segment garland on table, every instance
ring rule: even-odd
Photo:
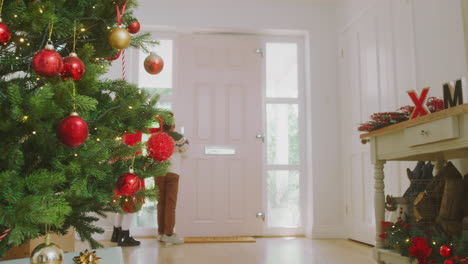
[[[408,105],[400,108],[394,112],[385,112],[375,113],[371,115],[371,120],[367,122],[361,124],[358,128],[359,131],[364,132],[369,132],[391,125],[402,122],[408,120],[415,107]],[[439,111],[444,109],[444,103],[443,99],[439,99],[435,97],[430,97],[427,101],[426,105],[431,113]]]
[[[426,235],[423,231],[411,225],[408,220],[403,220],[400,216],[396,223],[383,221],[382,226],[383,233],[379,235],[383,240],[385,249],[393,250],[404,256],[416,259],[418,264],[426,264],[430,263],[443,264],[468,264],[468,231],[463,232],[460,236],[452,238],[442,233],[430,236]]]

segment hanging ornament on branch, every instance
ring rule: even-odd
[[[74,34],[73,51],[70,53],[68,57],[64,58],[63,63],[63,68],[60,74],[61,74],[63,80],[67,80],[67,79],[71,78],[76,81],[81,80],[81,79],[85,73],[85,67],[84,63],[80,60],[75,52],[76,44],[76,28],[74,28]]]
[[[57,138],[64,144],[70,147],[76,147],[84,143],[88,136],[88,126],[85,120],[79,117],[78,113],[72,112],[69,116],[62,120],[58,126],[56,133]]]
[[[4,0],[1,0],[0,3],[0,45],[6,45],[10,39],[11,38],[11,34],[7,25],[3,23],[2,22],[1,16],[3,5]]]
[[[63,263],[63,257],[64,259],[63,250],[55,244],[54,243],[50,243],[50,238],[49,234],[47,234],[45,239],[45,243],[40,244],[35,248],[34,249],[31,254],[30,261],[31,264],[58,264]]]
[[[127,29],[122,27],[122,17],[124,14],[126,7],[126,3],[125,1],[122,7],[122,11],[121,12],[118,3],[116,3],[116,10],[118,23],[118,27],[114,28],[109,34],[109,42],[112,48],[120,50],[125,49],[130,45],[131,37]]]
[[[71,147],[75,147],[80,145],[84,143],[88,136],[88,126],[85,120],[79,117],[78,113],[76,113],[76,88],[73,82],[72,101],[73,99],[73,112],[67,117],[61,121],[57,128],[56,135],[59,140],[64,144]]]
[[[141,180],[134,172],[133,169],[130,169],[129,172],[124,174],[120,176],[117,182],[117,189],[120,194],[126,196],[132,196],[141,190],[142,187]]]
[[[128,173],[122,175],[119,179],[117,183],[117,188],[115,191],[115,196],[112,198],[114,203],[116,203],[120,206],[122,210],[128,213],[134,213],[140,210],[145,201],[143,196],[139,195],[138,196],[138,192],[145,190],[145,184],[144,179],[139,178],[134,172],[131,165]]]
[[[54,46],[49,42],[45,47],[45,48],[40,51],[34,55],[32,62],[32,66],[37,74],[43,77],[53,77],[58,75],[62,69],[63,65],[63,61],[61,55],[54,50]]]
[[[134,21],[127,26],[127,29],[129,33],[134,34],[138,33],[140,30],[140,25],[139,21],[135,20],[137,21]]]
[[[3,23],[2,22],[1,17],[0,20],[0,45],[6,45],[10,39],[11,38],[11,34],[9,30],[8,26]]]
[[[68,57],[64,58],[63,63],[63,68],[60,74],[61,74],[63,80],[67,80],[67,79],[71,78],[76,81],[81,80],[85,72],[85,66],[83,62],[78,58],[76,53],[72,52],[73,53],[70,53]]]
[[[148,153],[154,160],[159,162],[168,160],[173,153],[174,149],[174,140],[167,133],[163,132],[163,127],[164,123],[163,118],[157,117],[160,121],[159,132],[153,133],[146,143]]]
[[[144,61],[144,67],[146,71],[150,74],[155,75],[159,73],[163,70],[164,64],[164,62],[162,58],[158,55],[154,53],[150,53],[150,55],[146,57],[146,58]]]
[[[56,76],[61,72],[63,65],[63,61],[61,55],[57,52],[52,44],[51,39],[52,34],[53,26],[54,25],[50,24],[49,29],[49,35],[48,42],[45,47],[45,48],[36,53],[33,58],[32,62],[32,66],[35,71],[39,75],[43,77],[52,77]]]

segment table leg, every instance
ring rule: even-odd
[[[375,183],[374,187],[375,189],[374,204],[375,210],[376,232],[376,249],[383,248],[383,244],[382,240],[379,236],[382,232],[382,227],[381,222],[384,221],[385,213],[385,205],[384,186],[385,188],[384,181],[384,167],[385,161],[381,160],[377,160],[374,165],[374,175]]]

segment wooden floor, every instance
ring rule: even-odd
[[[172,245],[167,246],[163,243],[158,242],[156,239],[141,239],[142,245],[138,247],[126,248],[123,249],[124,258],[126,264],[235,264],[349,264],[361,264],[374,263],[372,259],[372,247],[347,240],[313,240],[305,238],[258,238],[256,243],[216,243]],[[77,250],[83,250],[87,247],[81,244]],[[115,246],[115,244],[104,242],[106,246]]]

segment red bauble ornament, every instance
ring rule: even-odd
[[[120,194],[126,196],[131,196],[135,194],[140,191],[142,186],[141,184],[141,180],[132,170],[128,173],[124,174],[118,179],[117,183],[117,187]]]
[[[58,75],[61,71],[63,66],[63,62],[62,58],[58,52],[54,51],[53,45],[47,44],[45,48],[40,51],[33,57],[32,64],[33,69],[35,70],[37,74],[43,77],[52,77]]]
[[[136,21],[132,22],[132,23],[128,25],[127,29],[129,33],[134,34],[138,33],[140,29],[140,25],[139,21]]]
[[[63,80],[68,80],[66,79],[71,78],[76,81],[77,81],[81,79],[85,73],[85,66],[83,62],[78,58],[76,53],[72,52],[69,56],[63,59],[63,67],[60,73],[62,77]]]
[[[146,144],[147,146],[147,150],[150,156],[156,161],[164,161],[168,160],[171,156],[174,150],[174,140],[167,134],[163,132],[158,132],[160,133],[155,133],[151,135]]]
[[[0,45],[6,45],[10,39],[11,38],[11,34],[7,26],[3,23],[0,23]],[[1,19],[0,21],[1,22]]]
[[[444,264],[454,264],[454,261],[452,259],[448,259],[444,261]]]
[[[452,253],[452,251],[451,247],[444,245],[440,247],[440,255],[446,258],[447,258],[451,257]]]
[[[134,213],[139,211],[144,203],[144,199],[140,197],[140,198],[133,196],[129,196],[131,197],[127,197],[123,198],[125,199],[122,205],[122,210],[128,213]]]
[[[161,72],[164,66],[164,62],[162,58],[158,55],[154,53],[151,53],[144,61],[144,67],[146,71],[150,74],[155,75]]]
[[[77,113],[73,112],[67,117],[61,121],[57,128],[56,135],[61,142],[66,145],[71,147],[75,147],[80,145],[85,142],[88,136],[88,126],[85,120],[80,118]]]

